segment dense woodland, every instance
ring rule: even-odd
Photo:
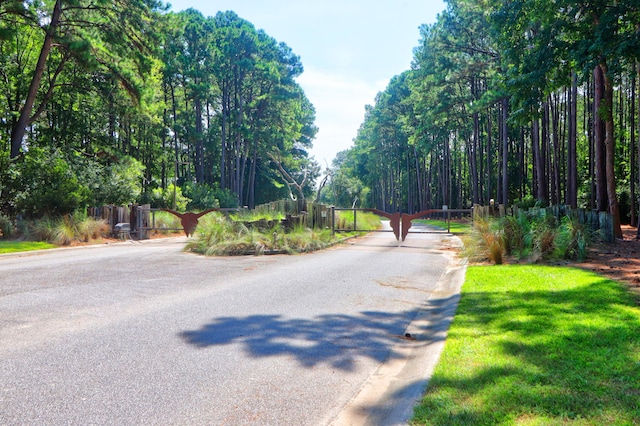
[[[88,205],[136,202],[169,205],[182,199],[184,208],[254,205],[273,199],[312,195],[321,170],[308,153],[316,131],[314,109],[295,79],[303,70],[301,60],[285,45],[230,11],[207,17],[194,10],[176,13],[155,0],[4,0],[0,4],[0,211],[8,216],[67,213]],[[568,205],[613,213],[618,234],[620,220],[637,223],[640,101],[640,6],[633,1],[447,0],[447,8],[433,25],[423,25],[411,69],[395,77],[369,107],[352,148],[339,154],[321,184],[321,199],[342,206],[355,205],[411,213],[444,205],[461,209],[475,204]]]
[[[315,110],[294,78],[304,71],[300,59],[286,46],[232,12],[221,12],[209,18],[194,10],[175,13],[156,0],[5,0],[0,3],[0,214],[31,217],[72,212],[85,206],[142,202],[163,205],[190,200],[183,208],[250,206],[271,200],[312,192],[320,168],[307,155],[315,134]]]
[[[385,91],[378,94],[374,106],[369,106],[353,147],[339,154],[333,163],[334,197],[349,206],[355,200],[385,210],[415,212],[444,205],[454,208],[467,208],[474,204],[535,205],[565,205],[611,212],[615,218],[636,224],[638,212],[638,121],[640,117],[638,80],[640,76],[640,6],[636,1],[499,0],[447,0],[447,7],[435,24],[423,26],[411,69],[392,79]],[[620,235],[619,220],[615,221],[616,232]]]

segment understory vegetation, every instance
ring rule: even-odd
[[[566,216],[560,219],[553,215],[545,214],[543,209],[527,213],[522,211],[515,215],[488,219],[476,217],[470,232],[464,239],[465,247],[463,255],[473,261],[488,261],[501,265],[507,255],[517,260],[524,260],[534,263],[540,261],[569,260],[582,261],[586,258],[589,245],[595,243],[598,239],[598,234],[587,225],[582,223],[574,216]]]
[[[475,425],[520,424],[633,425],[640,417],[640,368],[640,310],[629,292],[621,284],[591,273],[574,268],[532,265],[503,265],[499,266],[473,266],[468,268],[459,306],[448,334],[446,345],[423,400],[416,409],[412,425]]]
[[[109,235],[110,231],[109,227],[105,221],[90,217],[82,213],[77,212],[72,214],[53,217],[47,215],[39,219],[11,221],[8,217],[0,215],[0,239],[18,239],[22,241],[45,242],[59,246],[68,245],[75,241],[82,242],[88,242],[92,240],[97,240]]]

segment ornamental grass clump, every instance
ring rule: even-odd
[[[582,223],[575,217],[568,216],[563,218],[561,227],[556,238],[556,245],[555,252],[556,256],[560,258],[579,261],[580,262],[585,260],[588,252],[587,249],[593,238],[594,232],[586,225]]]
[[[279,221],[269,220],[277,224],[267,229],[260,227],[247,226],[245,221],[235,221],[221,214],[209,214],[201,222],[196,231],[196,235],[187,243],[187,250],[206,255],[214,256],[231,255],[258,255],[270,253],[298,253],[307,252],[324,248],[330,245],[334,239],[331,230],[317,230],[309,229],[302,224],[296,225],[292,230],[287,230]]]
[[[474,220],[474,224],[469,237],[466,239],[465,248],[463,254],[474,261],[489,261],[498,264],[502,264],[505,251],[505,245],[504,230],[499,226],[499,222],[478,217]]]
[[[33,222],[30,228],[29,233],[36,239],[49,242],[58,245],[69,245],[74,241],[88,242],[93,239],[98,239],[105,235],[109,232],[109,228],[104,220],[88,217],[82,213],[76,213],[55,218],[46,216]]]
[[[548,214],[542,209],[536,209],[529,212],[519,212],[514,216],[507,216],[500,219],[493,219],[475,218],[472,231],[466,240],[464,254],[472,260],[477,261],[490,261],[497,264],[503,263],[502,255],[514,256],[517,260],[525,258],[533,264],[540,261],[567,260],[585,261],[589,245],[595,238],[595,233],[588,225],[581,223],[575,215],[564,216],[560,221],[553,214]]]

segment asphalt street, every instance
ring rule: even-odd
[[[24,255],[0,256],[0,425],[384,425],[405,423],[427,382],[444,343],[446,329],[455,311],[464,272],[449,249],[460,242],[450,235],[434,233],[411,233],[400,246],[391,233],[376,233],[321,252],[290,256],[205,257],[183,252],[185,238],[178,238],[55,250]]]

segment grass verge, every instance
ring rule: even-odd
[[[499,266],[473,266],[468,269],[459,307],[448,334],[446,346],[423,399],[415,411],[412,425],[486,425],[505,424],[544,425],[553,424],[600,425],[604,424],[627,425],[638,424],[640,413],[640,311],[629,292],[619,283],[576,268],[527,265],[503,265]]]
[[[56,248],[57,246],[53,244],[44,242],[20,241],[0,241],[0,254],[7,253],[23,252],[28,251],[40,250],[45,249]]]
[[[421,223],[432,226],[440,228],[445,230],[449,229],[451,233],[458,234],[466,234],[470,232],[473,224],[469,221],[450,221],[448,224],[446,220],[430,219],[419,219],[412,222],[417,223]]]

